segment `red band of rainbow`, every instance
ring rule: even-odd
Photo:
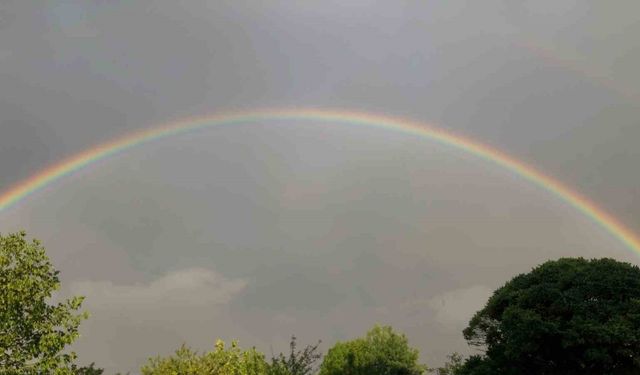
[[[135,132],[76,154],[39,172],[0,194],[0,213],[42,188],[95,162],[131,148],[154,140],[209,127],[270,120],[306,120],[325,121],[347,125],[372,127],[393,130],[435,141],[469,153],[505,168],[548,191],[569,204],[601,226],[632,250],[640,254],[640,238],[615,218],[574,190],[528,165],[500,151],[480,143],[422,123],[381,115],[351,111],[316,109],[268,109],[254,111],[232,112],[198,118],[192,118]]]

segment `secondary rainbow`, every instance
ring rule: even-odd
[[[0,213],[44,187],[100,160],[151,141],[210,127],[271,120],[292,121],[323,121],[348,125],[379,128],[403,132],[444,144],[469,153],[505,168],[555,195],[600,225],[634,252],[640,254],[640,238],[618,220],[582,195],[549,176],[545,175],[534,168],[502,152],[476,141],[419,122],[382,115],[353,111],[318,109],[268,109],[263,110],[232,112],[197,118],[191,118],[132,133],[125,136],[84,151],[47,168],[0,194]]]

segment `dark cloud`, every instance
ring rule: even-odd
[[[3,141],[0,147],[0,167],[2,171],[0,175],[0,187],[5,190],[41,168],[60,154],[50,150],[50,143],[55,143],[56,137],[52,129],[43,124],[43,121],[31,116],[17,105],[0,102],[2,109],[2,117],[0,117],[0,129],[2,133],[2,139],[10,139],[10,141]]]

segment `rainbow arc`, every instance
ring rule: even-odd
[[[378,128],[396,131],[437,142],[471,154],[508,170],[551,193],[570,205],[594,221],[636,253],[640,254],[640,238],[617,219],[579,193],[559,181],[516,159],[496,149],[475,141],[423,123],[381,115],[354,111],[309,109],[269,109],[252,111],[231,112],[205,117],[187,119],[139,131],[86,150],[44,169],[0,194],[0,213],[6,210],[41,189],[81,169],[86,168],[98,161],[152,141],[210,127],[259,122],[267,120],[278,120],[323,121],[348,125]]]

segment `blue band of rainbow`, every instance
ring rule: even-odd
[[[397,131],[435,141],[469,153],[505,168],[550,192],[569,204],[600,225],[634,252],[640,255],[640,240],[637,235],[627,228],[622,223],[577,192],[551,177],[545,175],[528,165],[500,151],[477,142],[425,124],[403,119],[368,113],[338,110],[314,109],[268,109],[252,111],[232,112],[198,118],[192,118],[135,132],[110,142],[104,143],[70,157],[39,172],[0,194],[0,213],[42,188],[72,173],[110,156],[151,141],[209,127],[255,122],[267,120],[316,120],[348,125],[372,127]]]

